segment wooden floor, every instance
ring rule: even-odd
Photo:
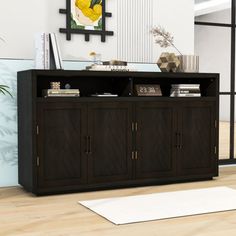
[[[69,235],[88,236],[92,235],[97,236],[172,236],[182,236],[236,236],[236,211],[218,213],[179,218],[118,226],[114,225],[106,220],[78,204],[77,201],[118,196],[123,196],[145,194],[161,192],[181,190],[201,188],[217,186],[228,186],[236,189],[236,167],[224,167],[220,169],[220,176],[214,180],[208,181],[178,184],[126,189],[71,194],[41,197],[36,197],[24,191],[19,187],[9,188],[0,188],[0,236],[15,235],[20,235],[35,236],[40,235],[49,236],[53,235],[60,236]],[[225,199],[227,202],[227,195]]]

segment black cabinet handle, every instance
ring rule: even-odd
[[[182,146],[181,145],[181,133],[179,132],[178,134],[179,138],[179,141],[178,144],[180,150]]]
[[[89,144],[89,149],[88,154],[90,154],[91,156],[92,152],[92,137],[90,136],[88,136]]]
[[[178,136],[179,138],[178,132],[175,132],[175,140],[176,138],[175,146],[178,150],[179,146],[178,145],[179,142],[179,140]]]
[[[88,156],[89,153],[88,146],[88,136],[83,137],[85,138],[85,143],[86,145],[85,152]]]
[[[183,133],[181,133],[180,136],[180,147],[182,150],[184,146],[183,145]]]
[[[180,143],[182,143],[181,138],[182,137],[180,132],[176,132],[175,134],[176,142],[175,147],[178,149],[180,149],[184,146]]]

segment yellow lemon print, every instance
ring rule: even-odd
[[[75,3],[75,4],[78,8],[82,10],[86,8],[89,8],[91,4],[91,0],[76,0]]]
[[[88,17],[90,18],[93,14],[93,10],[90,8],[86,8],[82,9],[83,14]]]
[[[93,8],[94,12],[98,15],[101,15],[102,13],[102,6],[99,4],[95,4]]]

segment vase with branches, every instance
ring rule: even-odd
[[[161,26],[157,26],[153,28],[152,28],[151,32],[155,38],[155,41],[160,47],[165,48],[172,46],[172,47],[176,49],[179,54],[182,55],[182,54],[176,46],[175,47],[174,41],[174,37],[167,31]]]

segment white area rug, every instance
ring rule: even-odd
[[[225,211],[236,210],[236,190],[226,187],[212,187],[214,188],[209,188],[161,193],[113,198],[109,198],[97,200],[83,201],[79,201],[79,203],[115,224],[119,225],[124,224],[147,221],[164,219],[176,217],[190,216],[194,215]]]

